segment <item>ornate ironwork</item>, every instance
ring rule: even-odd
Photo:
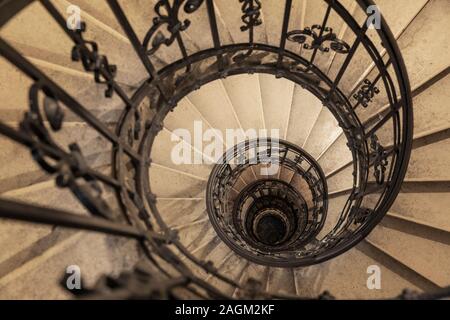
[[[56,182],[59,187],[64,188],[68,187],[92,214],[110,219],[114,219],[113,211],[109,207],[107,203],[101,198],[102,190],[95,176],[91,173],[86,161],[78,144],[74,143],[69,145],[70,153],[66,153],[52,138],[50,133],[44,124],[44,118],[41,112],[42,108],[52,129],[56,131],[62,130],[62,124],[64,117],[64,113],[51,91],[47,88],[38,82],[31,87],[29,96],[30,106],[29,111],[25,113],[24,118],[20,124],[20,131],[27,136],[30,141],[37,141],[31,149],[32,156],[40,166],[46,171],[51,174],[56,174]],[[39,96],[40,92],[44,94],[44,107],[41,108]]]
[[[330,49],[338,53],[342,54],[346,54],[349,52],[350,46],[344,41],[338,38],[336,34],[334,33],[332,28],[328,27],[324,28],[322,33],[316,32],[322,30],[322,26],[318,25],[314,25],[311,27],[307,27],[302,30],[294,30],[287,33],[287,38],[289,41],[297,43],[301,45],[303,49],[310,50],[317,49],[322,52],[329,52]]]
[[[358,92],[353,95],[353,98],[357,100],[359,104],[360,104],[365,108],[367,108],[369,104],[372,100],[374,96],[380,93],[380,91],[377,87],[373,85],[371,81],[367,79],[366,78],[358,91]]]
[[[83,39],[83,34],[86,30],[86,23],[81,21],[80,28],[75,31],[79,36],[81,43],[76,43],[72,50],[71,57],[73,61],[81,61],[85,70],[90,72],[94,72],[94,78],[96,83],[106,84],[107,88],[105,91],[105,97],[112,97],[114,90],[113,85],[117,70],[117,66],[109,64],[107,57],[99,54],[98,46],[96,42]]]
[[[240,28],[241,31],[244,32],[262,24],[261,15],[261,4],[260,0],[239,0],[240,3],[242,3],[242,9],[243,15],[241,19],[244,24]]]
[[[249,39],[248,44],[252,45],[254,41],[254,28],[261,25],[263,23],[261,18],[261,8],[262,8],[260,0],[239,0],[240,3],[242,3],[241,9],[243,14],[241,19],[244,24],[240,27],[241,32],[249,31]],[[253,50],[249,49],[247,52],[236,55],[233,59],[237,62],[241,61],[247,58],[252,54]]]
[[[144,37],[143,45],[147,50],[147,55],[152,55],[159,49],[161,45],[170,46],[176,39],[185,58],[187,54],[183,43],[180,37],[180,33],[188,29],[191,23],[191,21],[187,19],[180,21],[179,15],[182,7],[186,13],[191,14],[198,10],[205,0],[174,0],[172,6],[168,0],[159,0],[154,7],[155,12],[158,16],[153,19],[153,25]],[[160,29],[165,25],[167,26],[167,30],[170,34],[169,38],[166,37]],[[151,49],[150,46],[150,40],[151,42]]]
[[[353,223],[356,224],[362,224],[367,221],[368,218],[369,220],[371,213],[372,215],[372,210],[367,208],[359,207],[361,208],[356,207],[352,207],[352,208],[349,215],[349,219],[353,220]]]
[[[373,155],[374,174],[377,184],[382,185],[385,181],[385,175],[387,168],[388,162],[387,158],[388,154],[385,149],[380,143],[378,137],[374,134],[371,138],[370,146],[373,153],[372,157]]]

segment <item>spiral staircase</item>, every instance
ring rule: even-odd
[[[376,299],[433,297],[450,285],[450,178],[447,164],[450,156],[449,38],[445,32],[450,13],[449,0],[377,0],[380,20],[371,0],[172,0],[98,1],[76,0],[0,0],[0,134],[1,144],[0,193],[0,299],[66,299],[77,295],[83,298],[300,298]],[[63,286],[67,266],[80,266],[84,290],[68,290]],[[374,266],[379,269],[381,287],[372,289],[367,283]],[[215,133],[202,145],[195,141],[199,128]],[[186,163],[174,162],[174,149],[189,150]],[[233,143],[225,141],[227,128],[244,134]],[[267,134],[248,140],[245,133],[253,129]],[[203,148],[211,143],[224,151],[217,154]],[[71,20],[79,12],[82,21]],[[263,152],[270,161],[261,161]]]

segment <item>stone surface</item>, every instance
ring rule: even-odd
[[[338,136],[342,131],[332,113],[327,109],[323,108],[320,113],[314,126],[303,148],[314,157],[317,158]]]
[[[375,260],[363,253],[359,250],[354,248],[338,257],[320,264],[304,268],[299,268],[295,270],[298,294],[299,296],[316,297],[326,291],[330,292],[334,296],[339,299],[373,299],[390,298],[398,296],[405,288],[414,289],[418,289],[399,274],[393,272],[380,261]],[[367,282],[370,275],[367,270],[371,266],[379,266],[381,274],[381,288],[370,290],[367,286]]]
[[[132,241],[124,242],[123,239],[115,238],[93,233],[79,233],[54,247],[43,255],[38,257],[19,268],[12,273],[0,279],[0,298],[5,299],[66,299],[72,296],[59,285],[67,267],[71,265],[76,265],[80,267],[83,285],[87,287],[94,285],[96,280],[103,274],[117,275],[124,270],[130,270],[137,261],[138,255],[136,248],[136,242]]]
[[[404,231],[388,228],[384,226],[377,226],[373,232],[369,235],[368,239],[384,249],[390,254],[417,272],[441,287],[447,286],[450,280],[450,273],[448,269],[441,267],[449,264],[449,258],[448,254],[450,247],[448,243],[441,243],[431,239],[417,236],[414,232],[413,228]]]

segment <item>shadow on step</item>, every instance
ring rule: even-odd
[[[419,288],[426,292],[433,292],[440,288],[434,283],[413,270],[407,266],[366,241],[363,241],[358,244],[357,249],[359,250],[382,265]]]
[[[405,233],[418,237],[427,239],[433,241],[442,243],[450,246],[450,233],[444,230],[440,230],[440,229],[406,220],[392,216],[385,216],[381,224],[389,228]]]

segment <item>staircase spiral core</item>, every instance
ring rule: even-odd
[[[219,237],[234,250],[245,258],[257,263],[281,267],[289,267],[303,265],[302,256],[308,255],[315,250],[310,242],[321,230],[325,222],[327,210],[327,188],[324,173],[314,158],[300,148],[283,140],[261,139],[246,141],[231,148],[224,155],[213,169],[208,182],[207,193],[208,215]],[[297,188],[290,183],[276,178],[283,169],[294,171],[289,181],[297,180]],[[249,172],[255,173],[256,170],[257,174],[253,176],[255,181],[251,181],[242,189],[240,180]],[[309,243],[308,250],[304,249]]]

